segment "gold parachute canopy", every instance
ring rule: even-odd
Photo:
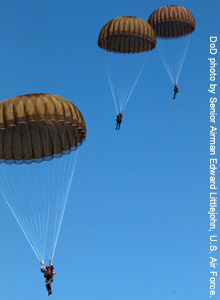
[[[0,163],[5,163],[10,164],[14,163],[19,164],[25,163],[29,164],[33,162],[41,162],[45,160],[50,160],[56,157],[60,157],[64,154],[68,154],[82,144],[86,136],[86,126],[81,112],[69,101],[59,96],[48,94],[41,94],[30,94],[19,96],[0,102]]]
[[[180,37],[191,34],[195,29],[195,21],[193,16],[190,11],[185,8],[181,6],[175,5],[169,5],[160,8],[154,11],[149,18],[148,23],[154,28],[157,37],[170,39]]]
[[[119,53],[136,53],[148,51],[154,49],[156,45],[156,35],[152,27],[145,21],[139,18],[135,17],[127,16],[114,18],[110,21],[104,26],[100,32],[98,40],[98,46],[103,49],[109,51]]]

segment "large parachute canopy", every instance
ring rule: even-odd
[[[4,162],[8,164],[14,163],[18,164],[25,163],[40,162],[44,160],[50,160],[55,157],[59,157],[70,152],[82,144],[86,134],[86,128],[82,115],[76,107],[70,102],[62,97],[46,94],[30,94],[16,97],[6,100],[0,103],[0,163]]]
[[[155,48],[156,44],[156,38],[155,33],[151,26],[145,21],[136,17],[127,16],[123,17],[118,17],[111,20],[103,27],[99,34],[98,43],[99,47],[108,51],[120,53],[137,53],[151,50]]]
[[[169,5],[160,8],[154,11],[149,17],[148,22],[152,27],[155,31],[157,38],[163,40],[158,42],[158,49],[160,53],[161,57],[173,83],[173,84],[177,84],[178,79],[180,74],[184,59],[189,45],[190,37],[189,35],[194,32],[195,28],[195,21],[193,16],[190,11],[185,8],[181,6],[175,5]]]
[[[117,113],[118,113],[117,102],[119,101],[120,110],[122,111],[125,107],[141,73],[145,64],[146,57],[143,53],[154,49],[156,45],[156,35],[152,27],[145,21],[136,17],[124,16],[122,17],[118,17],[111,20],[101,29],[98,40],[98,46],[103,49],[108,51],[107,58],[107,71],[110,85]],[[135,54],[134,57],[127,54]],[[125,54],[123,55],[117,55],[119,54]]]
[[[49,94],[31,94],[12,98],[0,103],[0,166],[1,170],[0,187],[1,193],[26,237],[38,259],[43,263],[45,256],[53,258],[67,200],[75,166],[77,155],[77,149],[85,139],[86,135],[86,126],[82,115],[75,105],[62,97]]]

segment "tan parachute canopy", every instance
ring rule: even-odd
[[[75,105],[62,97],[48,94],[30,94],[16,97],[4,101],[0,103],[0,163],[4,162],[8,164],[14,163],[18,164],[25,163],[40,162],[44,160],[50,160],[56,157],[60,157],[64,154],[68,154],[71,150],[75,150],[85,140],[86,134],[86,126],[82,115]]]
[[[185,8],[181,6],[173,5],[169,5],[160,8],[154,11],[149,18],[148,23],[154,28],[157,37],[164,38],[174,38],[183,36],[191,34],[195,29],[195,21],[193,16],[190,11]]]
[[[110,21],[104,26],[100,32],[98,40],[98,46],[103,49],[109,51],[120,53],[137,53],[151,50],[155,48],[156,44],[156,36],[154,31],[150,25],[145,21],[139,18],[126,16],[124,17],[119,17],[115,18]]]

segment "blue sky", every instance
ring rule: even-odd
[[[209,220],[207,212],[209,208],[209,99],[209,37],[219,35],[219,1],[178,1],[171,3],[164,1],[40,1],[0,1],[1,46],[0,75],[1,80],[0,101],[19,95],[38,92],[59,95],[73,102],[83,114],[87,127],[87,138],[80,151],[54,259],[56,274],[53,285],[53,299],[104,300],[204,300],[209,298]],[[132,15],[146,20],[155,9],[168,4],[182,5],[192,12],[196,21],[196,29],[192,36],[190,44],[178,83],[180,91],[173,102],[173,87],[156,48],[151,54],[127,105],[120,131],[115,131],[115,109],[107,77],[104,58],[106,53],[97,46],[98,32],[111,19],[118,16]],[[5,300],[46,299],[47,295],[39,263],[2,197],[0,202],[1,266],[1,298]],[[217,300],[220,291],[218,278],[216,290]]]

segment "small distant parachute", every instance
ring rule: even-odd
[[[148,23],[153,27],[158,38],[165,38],[170,39],[184,36],[192,33],[195,29],[195,21],[193,16],[190,11],[183,7],[175,5],[169,5],[160,8],[154,11],[148,19]]]
[[[161,57],[170,77],[173,84],[177,84],[178,80],[184,60],[189,45],[190,39],[190,35],[194,32],[195,28],[195,21],[193,16],[190,11],[185,8],[181,6],[175,5],[169,5],[160,8],[154,11],[148,19],[148,23],[152,26],[155,31],[157,38],[159,39],[158,44],[158,49],[160,53]]]
[[[124,109],[134,88],[146,62],[146,57],[143,53],[154,49],[156,45],[156,36],[152,27],[145,21],[137,17],[126,16],[122,17],[118,17],[111,20],[104,26],[100,32],[98,40],[98,46],[108,52],[106,56],[107,64],[107,71],[110,85],[117,113],[118,113],[118,108],[117,103],[119,100],[119,108],[121,112]],[[134,56],[127,54],[135,54]],[[125,55],[118,55],[123,54]]]
[[[44,260],[45,256],[53,258],[68,196],[75,166],[77,155],[77,149],[85,139],[86,135],[86,126],[82,115],[75,105],[62,97],[48,94],[28,94],[30,95],[19,96],[0,102],[0,166],[1,170],[0,187],[0,191],[36,255],[42,263]]]

